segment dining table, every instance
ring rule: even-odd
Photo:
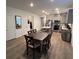
[[[40,45],[41,45],[40,51],[42,52],[42,47],[43,49],[42,45],[43,47],[43,41],[47,38],[50,33],[48,32],[38,31],[40,32],[33,33],[28,35],[31,37],[33,37],[33,39],[40,41]]]

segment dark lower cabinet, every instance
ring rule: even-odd
[[[54,28],[54,30],[59,30],[59,25],[55,25]]]
[[[66,41],[67,42],[71,42],[71,38],[72,34],[71,36],[71,31],[67,30],[62,30],[61,34],[62,40]]]

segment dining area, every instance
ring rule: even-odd
[[[27,57],[29,55],[29,51],[31,48],[32,52],[32,55],[33,59],[36,59],[36,54],[38,54],[34,51],[38,51],[39,55],[40,53],[40,57],[44,54],[46,54],[49,49],[51,45],[50,41],[52,34],[52,32],[50,28],[49,31],[41,31],[43,30],[38,31],[35,29],[31,29],[33,30],[28,31],[28,34],[24,35],[26,42],[26,51]]]
[[[34,30],[26,31],[29,33],[20,37],[7,42],[7,47],[6,52],[7,50],[6,54],[7,52],[7,57],[5,58],[10,59],[72,59],[73,54],[72,50],[73,52],[73,48],[71,44],[72,43],[67,42],[62,40],[61,33],[60,32],[56,32],[52,31],[51,33],[51,30],[47,32],[46,30],[46,32],[41,30],[39,31],[36,30],[36,29],[32,29]]]

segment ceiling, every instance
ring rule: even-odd
[[[44,10],[49,13],[51,14],[55,13],[55,9],[58,8],[60,9],[58,10],[64,10],[70,8],[74,7],[73,6],[73,0],[55,0],[52,2],[49,0],[6,0],[7,4],[6,2],[7,6],[10,6],[15,8],[20,9],[31,12],[36,14],[40,15],[44,14],[42,12],[42,10]],[[33,2],[34,3],[34,7],[30,7],[30,3]]]

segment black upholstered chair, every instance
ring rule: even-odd
[[[51,45],[51,42],[52,30],[48,36],[47,36],[43,42],[43,46],[45,46],[45,50],[48,50],[49,49]]]
[[[36,33],[38,31],[35,29],[34,28],[33,33]]]
[[[28,34],[32,34],[32,31],[28,31]]]
[[[26,42],[27,55],[28,55],[28,51],[30,47],[33,51],[33,59],[35,59],[35,49],[40,46],[40,43],[34,39],[32,38],[34,37],[31,37],[24,35]]]

